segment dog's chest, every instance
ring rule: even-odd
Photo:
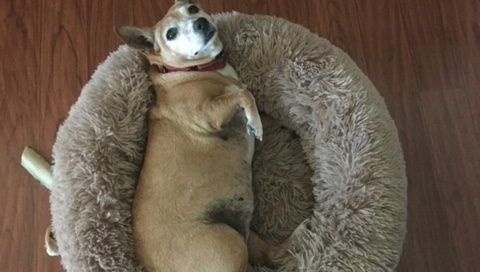
[[[216,71],[223,75],[229,77],[233,78],[237,80],[239,80],[239,77],[237,73],[233,67],[229,64],[228,63],[221,69],[220,69]]]

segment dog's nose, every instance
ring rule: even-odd
[[[195,31],[200,32],[205,32],[209,30],[210,23],[209,22],[206,18],[202,17],[196,20],[193,25]]]

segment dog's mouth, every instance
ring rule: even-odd
[[[213,38],[216,33],[216,29],[214,28],[211,29],[211,30],[206,33],[205,40],[205,44],[208,44],[211,39]]]
[[[212,28],[212,29],[207,32],[206,31],[205,37],[205,41],[204,45],[200,50],[195,52],[194,55],[197,56],[198,56],[200,52],[201,52],[205,49],[211,44],[213,39],[216,34],[217,30],[214,28]]]

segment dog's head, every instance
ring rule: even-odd
[[[125,43],[134,48],[143,50],[152,64],[167,65],[180,68],[207,63],[211,61],[222,51],[223,47],[217,33],[217,29],[210,16],[204,12],[195,0],[176,0],[174,5],[170,8],[164,18],[151,28],[142,28],[130,26],[125,26],[116,28],[116,32]]]

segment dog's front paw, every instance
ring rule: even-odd
[[[249,121],[247,124],[247,130],[249,135],[254,135],[257,140],[261,141],[263,140],[263,129],[262,124],[260,120],[256,121],[258,122],[253,122]]]

